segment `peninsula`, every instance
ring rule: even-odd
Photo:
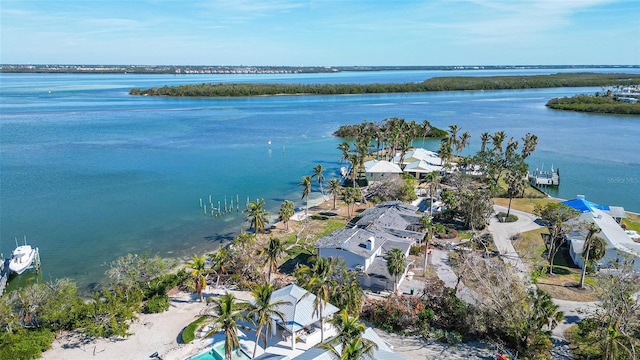
[[[634,85],[640,82],[640,74],[561,73],[548,75],[518,76],[499,76],[483,77],[469,76],[435,77],[421,82],[374,84],[301,84],[247,83],[240,84],[224,83],[212,83],[194,84],[144,89],[134,88],[130,90],[130,95],[191,97],[236,97],[259,96],[292,95],[327,95],[424,92],[445,91],[480,90],[504,90],[538,88],[612,86],[620,85],[625,86]]]

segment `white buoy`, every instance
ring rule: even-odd
[[[269,139],[268,144],[269,149],[271,149],[271,139],[270,141]]]

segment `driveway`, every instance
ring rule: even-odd
[[[513,265],[521,275],[526,275],[528,271],[513,246],[511,238],[516,234],[540,228],[541,226],[535,223],[536,217],[535,215],[513,209],[509,212],[519,217],[517,221],[509,223],[500,223],[494,215],[490,220],[489,230],[493,237],[494,242],[499,252],[505,261]],[[494,210],[496,214],[499,212],[507,212],[507,208],[502,206],[494,205]]]

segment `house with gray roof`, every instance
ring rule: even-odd
[[[336,257],[344,260],[349,269],[360,272],[359,281],[363,287],[378,289],[393,290],[395,281],[394,277],[390,275],[384,258],[391,248],[398,248],[408,257],[411,246],[424,238],[425,232],[421,231],[421,215],[417,214],[417,207],[397,201],[389,201],[364,211],[344,228],[336,231],[318,240],[316,244],[319,257]],[[398,282],[402,282],[408,269],[409,262]]]

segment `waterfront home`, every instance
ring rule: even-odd
[[[282,301],[284,304],[277,306],[277,310],[283,313],[283,318],[284,322],[279,319],[274,319],[273,329],[277,325],[282,331],[282,335],[283,340],[290,344],[292,350],[296,349],[296,342],[303,342],[308,345],[313,346],[321,341],[321,327],[324,326],[323,330],[329,332],[332,328],[328,321],[339,309],[335,306],[329,303],[325,304],[322,309],[322,320],[319,311],[314,311],[314,302],[317,296],[294,284],[291,284],[273,292],[270,303]]]
[[[397,164],[401,167],[417,161],[423,161],[430,165],[435,166],[442,166],[443,162],[436,152],[424,149],[425,148],[416,148],[405,153],[404,157],[402,159],[402,163],[400,163],[400,159],[402,154],[398,154],[393,158],[392,162]]]
[[[404,172],[413,176],[417,179],[420,179],[424,177],[428,174],[434,172],[440,175],[444,174],[442,166],[433,165],[423,160],[419,160],[410,163],[405,166]]]
[[[364,163],[365,170],[365,174],[368,181],[377,181],[381,180],[385,178],[393,177],[397,177],[404,172],[397,164],[382,160],[371,160]]]
[[[640,272],[640,243],[634,242],[627,232],[620,226],[620,221],[624,216],[624,209],[620,207],[616,207],[601,205],[586,200],[583,195],[579,195],[576,199],[563,202],[562,203],[579,211],[581,214],[574,222],[574,231],[567,235],[570,255],[574,263],[578,266],[582,267],[584,263],[582,258],[584,249],[584,242],[588,233],[581,224],[588,223],[595,223],[602,231],[594,235],[601,237],[606,242],[606,253],[603,259],[598,261],[598,267],[603,268],[610,267],[611,265],[624,260],[629,260],[634,262],[634,270]]]
[[[327,258],[332,257],[343,259],[349,269],[357,271],[361,274],[358,278],[363,287],[381,290],[393,290],[395,281],[388,271],[385,256],[393,248],[400,249],[407,258],[411,247],[424,238],[425,232],[421,231],[421,215],[417,214],[418,207],[397,201],[390,201],[365,210],[342,229],[336,231],[318,240],[315,245],[318,250],[318,256]],[[408,261],[407,266],[398,280],[398,285],[403,281],[411,261]]]

